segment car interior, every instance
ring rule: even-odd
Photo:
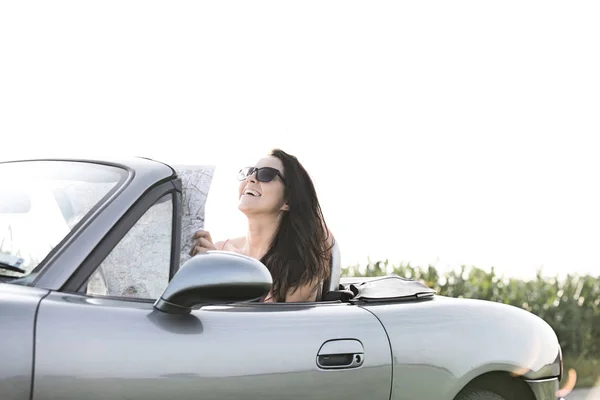
[[[331,271],[329,278],[324,282],[320,298],[315,302],[347,302],[359,299],[370,302],[415,300],[421,298],[431,297],[433,291],[421,283],[394,276],[370,278],[361,278],[356,281],[347,282],[341,278],[341,255],[339,242],[335,239],[332,250]],[[147,287],[155,287],[152,296],[158,296],[160,291],[165,287],[167,277],[162,276],[160,281],[152,282],[147,282],[148,277],[161,275],[156,271],[137,271],[135,280],[130,276],[126,285],[129,292],[124,294],[123,287],[110,287],[112,283],[119,281],[114,277],[108,276],[116,274],[122,278],[124,273],[118,270],[123,269],[122,262],[125,257],[121,257],[116,262],[108,263],[108,269],[101,266],[88,283],[86,293],[90,295],[104,295],[120,297],[131,297],[149,300],[148,296],[139,296],[143,293],[149,293]],[[208,191],[204,188],[199,191],[195,183],[187,183],[184,179],[182,183],[186,203],[196,198],[192,203],[202,204],[202,207],[183,207],[181,216],[182,220],[181,229],[182,244],[190,243],[188,239],[197,229],[203,229],[204,206]],[[128,246],[144,246],[148,232],[140,231],[136,233],[128,232]],[[183,245],[180,252],[182,266],[189,258],[189,245]],[[162,210],[163,220],[166,213],[170,211]],[[154,240],[162,240],[155,236]],[[118,286],[124,286],[119,282]],[[156,218],[157,213],[151,220]],[[129,253],[128,249],[125,254]]]

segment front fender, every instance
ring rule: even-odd
[[[531,313],[519,308],[499,303],[480,300],[460,299],[437,296],[431,300],[409,303],[384,304],[363,306],[378,317],[387,331],[393,356],[393,399],[430,398],[451,399],[469,382],[476,377],[491,371],[503,371],[532,380],[554,377],[559,377],[561,373],[561,351],[555,332],[545,321]]]
[[[0,283],[0,391],[2,400],[29,400],[31,395],[34,348],[34,327],[38,304],[49,291],[11,284]]]

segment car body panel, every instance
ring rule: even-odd
[[[389,342],[380,322],[370,313],[358,307],[346,304],[312,304],[280,305],[276,303],[251,303],[228,306],[206,306],[185,316],[162,313],[146,303],[53,293],[41,302],[38,320],[34,400],[61,399],[81,399],[82,393],[90,400],[126,398],[131,400],[198,399],[234,399],[245,398],[278,399],[310,399],[322,397],[330,400],[360,398],[389,400],[392,374]],[[364,363],[360,368],[332,370],[322,370],[317,367],[317,354],[324,343],[334,339],[357,339],[364,347]]]
[[[47,290],[0,283],[0,397],[4,400],[30,400],[34,354],[34,338],[36,313],[39,303],[44,296],[48,294]]]
[[[547,323],[533,314],[513,306],[488,301],[437,296],[433,299],[392,304],[363,305],[364,308],[374,313],[382,322],[390,339],[393,356],[394,376],[392,392],[394,400],[405,400],[419,398],[452,398],[475,377],[491,371],[504,371],[532,379],[556,377],[560,374],[559,354],[560,348],[556,335]],[[427,375],[427,381],[437,382],[434,386],[414,384]]]

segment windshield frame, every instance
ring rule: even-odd
[[[121,176],[111,189],[95,204],[88,211],[73,227],[46,255],[27,275],[21,277],[4,275],[0,271],[0,283],[18,284],[25,286],[35,286],[38,277],[44,271],[51,260],[58,256],[62,249],[78,235],[81,230],[86,228],[98,214],[104,208],[113,201],[116,196],[126,188],[133,178],[135,174],[133,169],[120,163],[100,160],[81,159],[73,158],[40,158],[38,159],[31,159],[0,161],[0,166],[7,164],[47,162],[88,164],[111,167],[119,171]]]

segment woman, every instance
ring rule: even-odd
[[[268,156],[261,158],[254,167],[246,167],[240,171],[239,202],[238,208],[247,216],[248,228],[246,236],[213,243],[209,232],[197,231],[192,238],[195,242],[190,254],[194,255],[211,250],[224,250],[237,252],[260,260],[271,272],[273,280],[272,290],[263,301],[290,302],[315,301],[320,299],[323,282],[329,277],[331,252],[333,238],[326,226],[312,180],[297,158],[279,149],[274,149]]]

